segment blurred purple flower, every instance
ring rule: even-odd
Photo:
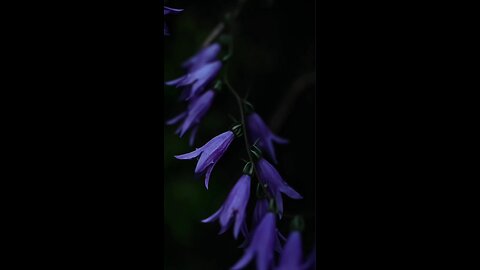
[[[275,164],[277,161],[274,147],[273,142],[281,144],[289,143],[287,142],[289,141],[276,135],[272,132],[261,118],[257,113],[251,113],[247,118],[247,125],[250,139],[254,142],[258,139],[258,145],[260,149],[265,151]]]
[[[250,187],[251,179],[249,175],[242,175],[233,188],[230,192],[226,200],[219,210],[209,217],[201,221],[205,223],[212,222],[219,218],[220,219],[221,229],[220,234],[224,233],[230,226],[234,218],[235,220],[234,229],[233,231],[235,239],[237,238],[241,228],[245,221],[245,212],[248,202],[250,194]]]
[[[200,50],[197,54],[193,56],[183,63],[182,66],[184,68],[189,72],[192,72],[213,61],[217,60],[216,57],[221,50],[221,48],[219,44],[218,43],[214,43],[209,46]]]
[[[175,9],[164,6],[164,15],[172,14],[176,14],[184,10],[182,9]],[[168,29],[166,25],[166,23],[164,23],[164,35],[169,35]]]
[[[260,180],[263,184],[267,184],[267,188],[275,199],[276,204],[280,218],[282,217],[283,211],[283,202],[281,193],[285,194],[289,197],[295,199],[302,199],[303,197],[286,183],[275,168],[267,161],[263,158],[260,158],[257,162],[256,167]]]
[[[195,176],[201,175],[205,173],[205,185],[208,190],[208,187],[210,176],[213,169],[216,164],[226,151],[233,140],[235,136],[232,131],[227,131],[213,138],[203,146],[189,153],[184,154],[175,156],[175,158],[183,160],[187,160],[195,158],[200,156],[197,164],[195,170]]]
[[[191,100],[188,105],[187,110],[178,115],[171,119],[166,122],[167,125],[172,125],[177,123],[183,120],[182,124],[178,128],[175,133],[182,137],[188,130],[192,129],[192,131],[189,142],[190,146],[193,144],[198,126],[205,115],[208,111],[212,104],[215,94],[214,90],[209,90],[200,96]]]
[[[184,87],[184,90],[181,96],[181,99],[188,100],[199,94],[216,76],[222,67],[222,63],[219,61],[216,61],[206,64],[199,68],[179,78],[167,82],[164,84],[171,86],[180,87]]]
[[[296,269],[300,270],[305,268],[305,265],[302,265],[302,256],[303,258],[302,248],[301,235],[299,231],[294,231],[290,233],[287,241],[281,254],[279,265],[274,270],[291,270]]]
[[[269,211],[263,218],[259,224],[255,229],[251,240],[242,257],[231,269],[233,270],[237,270],[245,268],[255,255],[256,257],[256,262],[257,270],[265,270],[269,269],[272,265],[274,254],[274,249],[276,230],[276,226],[275,215]]]

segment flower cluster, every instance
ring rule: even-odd
[[[223,204],[210,216],[202,220],[203,224],[218,220],[220,224],[220,235],[233,226],[233,235],[236,240],[241,232],[245,240],[240,247],[244,249],[244,254],[230,269],[244,269],[254,258],[257,269],[262,270],[274,269],[281,270],[309,269],[315,261],[314,256],[304,261],[302,250],[300,231],[294,230],[289,234],[287,239],[282,235],[277,227],[277,221],[281,220],[283,215],[283,204],[282,193],[292,199],[302,199],[301,195],[286,183],[273,164],[278,164],[273,143],[282,144],[289,143],[286,139],[280,137],[273,133],[258,114],[253,111],[248,115],[242,118],[242,123],[235,123],[231,129],[220,134],[211,139],[202,146],[188,153],[174,156],[180,160],[187,160],[196,159],[197,163],[194,172],[196,178],[204,176],[204,183],[207,191],[213,169],[237,137],[244,136],[247,150],[250,159],[245,166],[242,174],[230,191]],[[211,107],[218,92],[212,85],[222,67],[222,62],[216,59],[222,48],[218,43],[214,43],[201,50],[182,64],[185,75],[165,83],[168,86],[173,86],[181,89],[180,100],[187,103],[187,109],[165,123],[169,125],[179,124],[176,133],[181,137],[191,130],[189,144],[193,145],[200,123]],[[252,179],[257,180],[257,195],[250,228],[247,224],[247,207],[251,199]],[[164,14],[174,13],[182,11],[164,7]],[[250,149],[247,138],[255,144]],[[276,251],[280,260],[275,264]],[[266,152],[266,157],[262,157],[262,152]],[[166,35],[167,30],[165,25],[164,30]]]
[[[191,130],[189,145],[193,145],[199,124],[212,105],[216,92],[210,88],[206,90],[210,83],[213,81],[220,70],[222,65],[216,58],[221,49],[219,44],[215,43],[202,50],[182,64],[187,73],[179,78],[166,82],[166,85],[173,86],[184,89],[180,98],[188,102],[188,106],[186,110],[175,117],[166,122],[170,125],[183,121],[176,132],[181,138],[187,131]]]

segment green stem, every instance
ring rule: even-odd
[[[244,143],[248,157],[249,161],[251,162],[254,169],[254,172],[256,177],[268,199],[272,199],[272,197],[265,186],[260,182],[260,177],[259,179],[258,173],[255,167],[255,163],[252,156],[250,149],[250,146],[247,134],[245,122],[245,113],[243,107],[243,100],[231,85],[228,79],[228,61],[225,67],[224,80],[225,84],[227,87],[231,92],[235,98],[240,112],[241,123],[243,130]]]

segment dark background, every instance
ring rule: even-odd
[[[161,1],[151,1],[147,8],[142,2],[122,1],[86,2],[34,5],[19,2],[8,27],[16,35],[6,39],[6,61],[5,91],[6,119],[6,126],[4,179],[7,211],[5,241],[14,263],[55,266],[62,269],[83,265],[139,269],[160,267],[162,257],[176,269],[192,262],[194,269],[231,265],[242,255],[231,235],[217,236],[218,224],[202,224],[198,221],[215,211],[240,173],[240,155],[235,144],[212,174],[211,191],[205,191],[202,181],[193,181],[194,162],[176,161],[171,156],[191,149],[173,135],[173,128],[163,129],[162,113],[166,119],[183,109],[176,101],[175,89],[163,90],[163,81],[180,75],[179,63],[193,54],[207,32],[221,16],[218,11],[224,4],[203,1],[197,9],[193,2],[169,2],[173,7],[189,8],[184,13],[167,18],[173,35],[164,41]],[[472,149],[468,144],[461,126],[470,106],[462,105],[469,100],[459,89],[470,89],[471,85],[458,87],[473,70],[460,60],[472,61],[463,36],[472,37],[464,22],[473,16],[463,16],[465,8],[417,3],[336,3],[323,1],[317,7],[317,136],[317,179],[301,179],[312,173],[313,138],[310,112],[312,87],[301,95],[278,132],[292,141],[290,145],[278,147],[281,173],[292,186],[305,196],[304,201],[285,199],[287,211],[307,213],[313,206],[308,200],[317,201],[318,262],[325,269],[365,266],[371,269],[452,264],[456,267],[465,260],[456,256],[455,251],[470,254],[471,250],[457,239],[472,239],[465,227],[463,208],[473,203],[463,201],[476,197],[464,195],[465,187],[459,174],[465,170],[455,164],[471,157],[451,149]],[[234,86],[243,94],[251,85],[251,100],[265,119],[270,122],[282,97],[296,77],[311,70],[312,64],[299,65],[303,56],[307,61],[312,53],[295,49],[309,46],[313,17],[303,15],[314,10],[299,2],[275,3],[271,10],[258,1],[251,3],[241,17],[239,45],[248,40],[256,46],[237,45],[231,75]],[[208,115],[197,142],[201,144],[224,128],[228,121],[225,115],[214,116],[216,111],[227,112],[232,101],[225,96]],[[179,179],[166,178],[166,182],[191,189],[188,194],[165,190],[165,200],[158,196],[167,185],[160,181],[163,166],[170,173],[179,173],[181,166],[189,167]],[[167,133],[172,143],[163,165],[161,153],[165,145],[161,138]],[[266,62],[255,60],[272,56],[277,65],[270,69],[263,68]],[[239,57],[261,49],[268,53],[255,54],[255,59]],[[184,20],[198,16],[187,32]],[[308,217],[306,234],[312,235],[313,226]],[[305,236],[306,249],[310,249],[313,237]],[[315,198],[309,188],[315,184],[317,190]],[[166,203],[165,216],[161,216],[162,203]],[[462,18],[449,16],[458,11]],[[164,62],[170,70],[161,71]],[[182,241],[178,234],[188,232]],[[175,236],[172,225],[179,226]],[[161,232],[162,224],[170,233]]]
[[[309,253],[314,244],[315,230],[315,79],[315,2],[311,1],[286,1],[247,1],[236,25],[234,41],[234,54],[229,67],[229,80],[242,97],[248,92],[250,101],[268,125],[274,126],[277,134],[290,140],[289,144],[275,146],[279,163],[276,167],[287,182],[303,196],[304,200],[294,200],[284,196],[285,216],[277,225],[284,235],[288,236],[291,215],[302,214],[306,224],[303,236],[305,254]],[[243,250],[238,248],[243,239],[234,240],[231,229],[218,237],[219,226],[218,222],[206,224],[200,222],[218,209],[241,174],[243,166],[242,158],[247,159],[242,141],[236,140],[213,170],[208,191],[204,187],[203,178],[195,180],[193,174],[195,161],[178,161],[172,156],[192,151],[193,147],[188,146],[189,132],[181,140],[174,132],[177,126],[166,126],[164,133],[164,175],[165,269],[228,269],[240,258]],[[172,36],[164,37],[164,79],[171,80],[184,74],[179,65],[196,52],[210,32],[221,19],[226,10],[230,10],[237,1],[166,1],[165,6],[186,9],[178,15],[169,15],[165,18]],[[239,118],[238,108],[232,95],[225,87],[223,92],[216,97],[212,107],[201,124],[194,147],[199,147],[213,137],[227,130],[232,122],[227,114]],[[179,90],[166,86],[164,92],[164,112],[166,120],[184,110],[186,105],[178,102]],[[252,180],[251,200],[248,209],[253,211],[256,180]],[[286,109],[285,113],[279,112],[280,108]],[[247,217],[249,226],[251,214]]]

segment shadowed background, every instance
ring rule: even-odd
[[[303,196],[304,200],[294,200],[284,196],[285,217],[277,224],[284,235],[288,236],[290,221],[289,215],[302,214],[305,220],[305,230],[303,234],[304,253],[308,254],[313,246],[315,234],[315,170],[314,166],[315,136],[315,89],[314,85],[315,57],[315,4],[314,0],[290,1],[248,0],[236,24],[234,52],[229,68],[229,78],[232,85],[242,97],[249,91],[249,100],[266,123],[275,130],[277,134],[290,140],[289,144],[275,146],[279,163],[276,167],[287,183]],[[244,252],[237,247],[244,241],[242,235],[235,241],[231,229],[219,236],[219,222],[203,224],[199,221],[214,213],[224,201],[230,190],[241,175],[244,163],[240,160],[247,158],[242,140],[235,140],[214,169],[210,181],[209,190],[205,189],[203,178],[194,179],[193,173],[196,161],[178,161],[172,156],[189,152],[203,144],[213,137],[227,130],[232,122],[227,114],[239,119],[239,113],[235,100],[228,90],[224,87],[201,123],[194,146],[188,147],[189,132],[181,139],[174,133],[177,126],[165,126],[164,137],[165,150],[164,155],[164,218],[165,222],[164,243],[165,269],[229,269]],[[164,80],[171,80],[184,74],[180,64],[197,52],[205,38],[221,19],[224,13],[235,5],[236,1],[213,0],[193,1],[165,1],[166,6],[185,9],[181,14],[165,16],[171,35],[164,38]],[[165,98],[164,111],[166,120],[185,110],[185,104],[178,102],[180,90],[168,86],[163,89]],[[250,226],[255,194],[256,180],[252,180],[252,190],[248,210],[247,224]]]

